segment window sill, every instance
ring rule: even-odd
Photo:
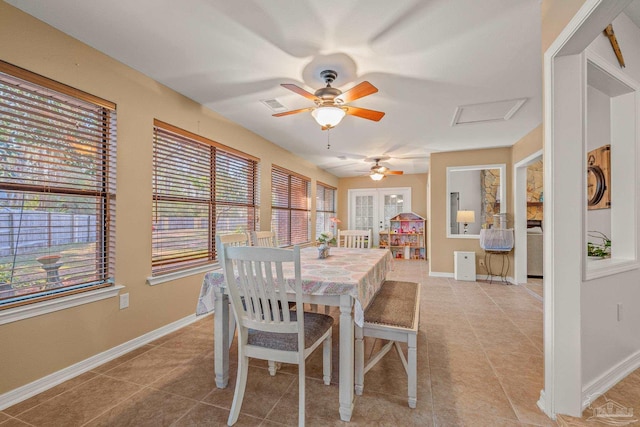
[[[616,274],[640,268],[640,264],[634,259],[615,258],[606,258],[597,260],[587,259],[586,263],[585,280],[591,280]]]
[[[153,286],[161,284],[167,282],[172,281],[197,274],[205,273],[220,268],[219,263],[214,263],[169,273],[164,274],[157,276],[153,276],[147,277],[146,281],[148,285]]]
[[[0,311],[0,325],[14,322],[65,309],[117,296],[120,290],[124,288],[121,284],[103,288],[49,300],[26,305]]]

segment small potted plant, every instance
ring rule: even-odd
[[[316,240],[319,244],[318,248],[319,254],[319,258],[322,259],[329,257],[329,248],[330,248],[329,244],[335,244],[336,242],[332,232],[328,231],[322,231]]]
[[[608,236],[601,232],[597,231],[589,231],[588,237],[596,240],[595,242],[589,241],[587,243],[587,256],[591,259],[600,259],[607,258],[611,256],[611,240]]]

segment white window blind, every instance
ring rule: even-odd
[[[116,123],[115,104],[0,61],[0,308],[7,308],[106,286],[113,285],[115,250],[115,205]]]
[[[259,179],[257,159],[157,120],[154,129],[153,207],[152,252],[152,274],[156,274],[196,266],[216,260],[215,233],[244,232],[258,229]]]
[[[310,239],[310,229],[309,225],[310,217],[310,179],[273,165],[272,172],[272,230],[276,231],[278,241],[280,245],[286,246],[307,243]]]
[[[335,233],[334,225],[331,221],[331,218],[335,218],[336,214],[336,204],[335,200],[336,190],[335,188],[319,182],[318,181],[316,189],[316,238],[322,231],[330,231]]]

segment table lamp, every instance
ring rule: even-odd
[[[468,230],[468,224],[470,223],[474,223],[475,221],[475,211],[471,210],[461,210],[457,211],[457,217],[456,221],[459,223],[463,223],[464,227],[464,234],[467,234]]]

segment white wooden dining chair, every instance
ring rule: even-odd
[[[275,231],[251,231],[251,237],[252,245],[256,247],[278,247],[277,242],[277,237]],[[269,363],[269,371],[272,376],[275,376],[277,371],[281,368],[281,364],[270,360]],[[288,306],[290,310],[295,307],[295,303],[290,301]]]
[[[250,233],[231,233],[233,234],[219,235],[216,236],[218,251],[218,256],[223,253],[223,247],[227,247],[231,246],[235,247],[244,246],[250,246]],[[235,316],[231,316],[229,320],[229,349],[231,346],[235,335],[236,325],[236,320]],[[270,359],[268,363],[268,368],[271,375],[275,376],[278,369],[280,369],[280,364]],[[219,264],[222,264],[221,260]]]
[[[298,364],[299,376],[299,426],[304,426],[305,418],[305,360],[322,342],[323,346],[323,380],[326,385],[330,385],[331,373],[332,330],[333,318],[324,314],[303,312],[300,248],[296,246],[293,250],[261,247],[224,247],[222,255],[226,285],[230,295],[231,303],[238,325],[238,360],[237,377],[233,401],[227,425],[232,425],[237,421],[242,404],[247,380],[249,357],[286,363]],[[287,306],[287,292],[291,291],[285,281],[282,267],[286,263],[293,264],[295,275],[294,287],[297,310],[292,311],[279,309]]]
[[[278,247],[276,233],[273,231],[251,231],[251,238],[253,246],[266,247]]]
[[[244,233],[235,233],[220,235],[216,235],[217,248],[216,248],[219,261],[220,259],[220,255],[223,251],[223,247],[234,246],[250,246],[250,239],[248,234],[243,232]],[[231,315],[229,322],[229,347],[231,346],[235,333],[235,318]]]
[[[337,235],[337,247],[354,248],[372,248],[372,230],[371,229],[367,230],[338,230]]]

